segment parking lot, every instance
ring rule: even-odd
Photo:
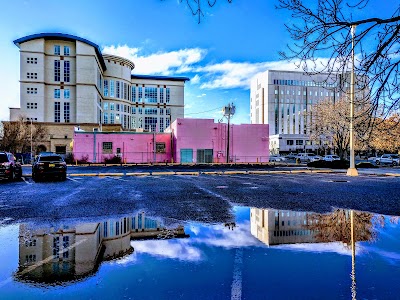
[[[334,207],[347,208],[391,215],[400,215],[400,209],[398,205],[400,191],[400,177],[362,174],[358,177],[348,177],[341,173],[281,173],[259,174],[192,175],[128,176],[124,172],[120,174],[89,176],[82,176],[75,172],[69,172],[66,182],[50,180],[36,183],[28,176],[17,182],[0,182],[0,220],[7,223],[23,220],[54,220],[68,218],[92,217],[125,214],[142,210],[151,215],[179,220],[187,220],[211,222],[228,222],[232,216],[231,210],[234,205],[242,205],[263,208],[288,209],[301,211],[330,212]]]

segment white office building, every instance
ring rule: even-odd
[[[312,105],[327,99],[334,101],[345,96],[346,92],[350,87],[342,75],[334,75],[324,74],[308,75],[303,72],[293,71],[283,71],[269,70],[252,79],[251,83],[250,102],[251,124],[269,124],[270,148],[270,154],[297,152],[313,151],[318,148],[318,145],[312,144],[309,140],[310,133],[308,124],[311,120],[309,113]]]
[[[184,117],[184,83],[190,79],[183,77],[150,76],[131,74],[135,67],[134,63],[124,58],[112,55],[102,54],[99,46],[85,39],[73,35],[58,33],[41,33],[23,37],[14,41],[15,45],[20,48],[20,108],[10,108],[10,120],[15,121],[21,116],[35,122],[53,123],[96,124],[100,126],[110,124],[121,124],[123,130],[145,130],[162,132],[178,117]]]

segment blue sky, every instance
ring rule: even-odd
[[[19,107],[19,50],[11,41],[30,34],[42,32],[63,32],[83,37],[99,45],[107,53],[124,56],[132,60],[136,66],[134,73],[179,76],[186,76],[192,79],[185,86],[185,117],[221,118],[220,108],[229,102],[233,102],[237,107],[233,123],[249,123],[249,83],[253,76],[268,69],[295,69],[292,64],[279,61],[278,51],[282,51],[291,41],[283,26],[290,18],[289,13],[274,8],[277,1],[271,0],[234,0],[231,5],[225,0],[218,0],[217,5],[212,8],[205,7],[205,14],[200,24],[197,23],[197,17],[193,17],[186,5],[178,0],[126,0],[112,1],[70,0],[67,4],[46,0],[13,0],[1,5],[2,16],[0,20],[0,88],[2,95],[0,110],[0,120],[7,120],[9,116],[8,107]],[[383,5],[379,0],[380,12],[384,13],[386,8],[394,5],[398,0],[386,0]],[[367,15],[374,12],[374,6],[365,11]]]

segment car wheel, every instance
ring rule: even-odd
[[[392,162],[392,165],[393,167],[398,165],[397,164],[396,162]]]
[[[375,163],[376,163],[377,166],[378,164],[379,166],[380,162],[378,159]]]
[[[61,176],[61,181],[65,181],[67,176],[66,177],[66,173]]]

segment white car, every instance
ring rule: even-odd
[[[400,162],[400,159],[399,155],[395,154],[385,154],[378,158],[377,157],[376,161],[375,161],[377,165],[382,164],[389,164],[393,166],[398,166]]]
[[[298,153],[295,158],[296,160],[300,160],[300,162],[311,162],[321,160],[321,156],[316,155],[312,153]]]
[[[331,161],[331,162],[335,160],[340,160],[340,157],[336,155],[325,155],[323,158],[323,160],[327,161]]]
[[[285,161],[286,159],[286,158],[281,156],[275,155],[271,155],[269,158],[269,162],[278,162]]]

